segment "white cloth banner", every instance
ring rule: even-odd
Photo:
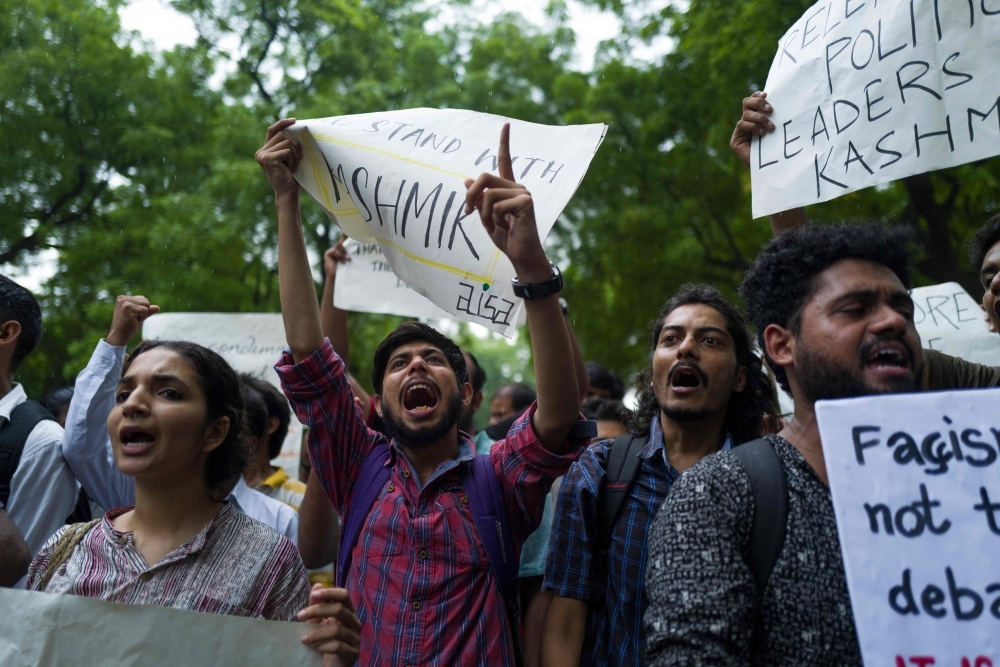
[[[510,336],[521,304],[509,284],[515,273],[508,259],[496,248],[483,227],[476,211],[467,216],[464,211],[465,179],[495,171],[501,125],[511,122],[510,145],[515,178],[532,192],[539,235],[544,239],[580,184],[607,128],[603,124],[557,127],[536,124],[465,110],[414,109],[300,121],[287,130],[303,142],[304,158],[295,178],[353,240],[378,243],[395,275],[446,312]]]
[[[273,368],[287,345],[281,313],[162,313],[149,317],[143,324],[142,339],[185,340],[203,345],[223,356],[237,372],[248,373],[265,380],[280,389],[278,377]],[[281,467],[293,479],[298,479],[298,474],[303,428],[293,412],[289,429],[279,457],[273,463]]]
[[[822,0],[811,7],[782,37],[766,83],[775,131],[754,139],[751,153],[753,216],[757,217],[832,199],[844,194],[907,176],[991,157],[1000,153],[1000,83],[1000,0]]]
[[[818,402],[816,410],[853,611],[864,664],[869,667],[990,667],[1000,664],[1000,566],[996,557],[1000,543],[1000,419],[996,418],[1000,389],[907,394]]]
[[[404,281],[396,276],[377,243],[364,243],[352,239],[345,242],[344,246],[352,260],[337,267],[334,295],[334,305],[342,310],[389,314],[419,318],[454,319],[453,315],[443,310],[426,298],[409,288]]]
[[[913,289],[912,296],[915,306],[915,322],[924,349],[932,349],[973,362],[993,366],[1000,366],[1000,335],[991,332],[978,303],[957,282]]]
[[[78,596],[0,589],[0,665],[7,667],[132,667],[274,667],[278,665],[317,667],[323,662],[320,654],[299,642],[306,626],[299,623],[267,621],[216,614],[202,613],[150,605],[123,605]]]

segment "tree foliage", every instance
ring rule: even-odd
[[[624,33],[603,48],[591,73],[570,69],[574,38],[564,3],[551,2],[546,28],[533,27],[516,14],[504,14],[488,25],[469,20],[447,25],[421,0],[173,0],[174,7],[192,17],[200,35],[196,45],[159,53],[142,46],[118,24],[119,0],[0,0],[0,262],[17,265],[46,247],[59,249],[58,270],[42,292],[46,329],[43,345],[23,366],[20,378],[34,394],[71,382],[108,326],[116,293],[142,293],[170,311],[277,311],[276,230],[270,191],[252,158],[267,125],[282,116],[313,117],[422,106],[476,109],[549,124],[606,122],[610,130],[583,183],[548,243],[564,268],[573,319],[586,354],[627,376],[648,360],[647,326],[670,293],[686,281],[712,282],[734,297],[743,269],[770,235],[766,221],[750,219],[749,173],[727,147],[744,96],[762,87],[780,35],[811,5],[810,0],[692,0],[656,8],[641,0],[589,0],[623,18]],[[996,208],[1000,161],[990,160],[851,194],[808,210],[819,223],[855,218],[914,227],[920,246],[920,281],[958,280],[977,295],[961,244]],[[493,382],[520,375],[531,379],[525,347],[475,337],[462,327],[457,338],[482,357]],[[365,380],[375,345],[400,318],[352,314],[352,372]],[[338,233],[315,205],[304,203],[304,225],[320,277],[320,257]],[[666,35],[672,51],[652,63],[635,59],[632,47]]]

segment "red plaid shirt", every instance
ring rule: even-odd
[[[458,463],[474,456],[473,439],[461,433],[459,458],[443,462],[421,488],[415,471],[395,442],[390,452],[391,479],[367,513],[364,527],[354,548],[347,584],[362,624],[360,664],[400,667],[434,665],[514,665],[513,644],[504,604],[459,479]],[[276,368],[283,388],[300,420],[309,426],[308,445],[312,465],[325,491],[343,518],[350,512],[354,487],[364,459],[385,436],[367,428],[350,389],[343,363],[328,342],[297,365],[287,351]],[[531,426],[534,405],[490,451],[494,466],[503,485],[516,553],[541,520],[545,496],[555,478],[563,474],[586,446],[586,440],[567,443],[565,456],[554,455],[540,444]]]

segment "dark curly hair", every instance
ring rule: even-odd
[[[602,389],[608,392],[608,396],[613,400],[621,401],[624,397],[625,391],[625,386],[623,382],[616,373],[596,362],[588,361],[585,365],[589,381],[589,386],[593,389]]]
[[[967,251],[973,271],[978,275],[979,274],[986,255],[993,246],[1000,241],[1000,215],[996,215],[988,220],[981,228],[977,230],[967,244]]]
[[[629,424],[632,418],[632,414],[620,401],[596,397],[592,397],[583,403],[581,407],[581,412],[587,419],[599,421],[615,421],[620,422],[625,425]]]
[[[764,432],[764,414],[777,414],[773,388],[763,369],[760,357],[754,352],[751,335],[744,317],[737,307],[728,301],[715,287],[703,284],[685,284],[665,303],[652,329],[651,348],[655,350],[666,319],[672,312],[681,306],[699,304],[708,306],[719,312],[726,321],[728,331],[733,339],[738,364],[746,368],[746,385],[742,392],[734,393],[728,402],[724,423],[735,444],[741,444],[761,437]],[[637,403],[630,429],[633,434],[638,436],[647,434],[653,419],[657,418],[661,409],[652,384],[653,369],[651,364],[638,375],[636,381]]]
[[[236,372],[219,354],[203,346],[191,342],[154,340],[144,342],[132,353],[123,366],[123,376],[138,357],[151,350],[163,348],[173,351],[185,359],[194,369],[206,400],[206,417],[209,422],[228,416],[230,427],[223,443],[208,454],[205,471],[206,486],[214,499],[221,500],[229,494],[242,473],[250,457],[250,452],[244,416],[244,402],[239,377]]]
[[[416,341],[425,341],[438,348],[443,352],[456,376],[459,387],[470,382],[466,361],[461,349],[449,338],[426,324],[410,321],[400,325],[381,342],[375,352],[372,374],[372,384],[376,394],[381,395],[387,366],[393,351],[406,344]]]
[[[10,362],[10,372],[15,371],[26,356],[37,346],[42,334],[42,316],[39,303],[30,291],[7,277],[0,275],[0,323],[11,321],[19,322],[21,329]]]
[[[739,291],[756,330],[758,343],[781,388],[791,394],[785,370],[766,357],[763,334],[767,326],[774,324],[790,330],[795,336],[800,332],[802,308],[817,289],[815,277],[837,262],[848,259],[864,260],[885,266],[895,273],[906,289],[910,288],[909,249],[912,233],[906,228],[870,224],[810,225],[781,233],[764,247],[748,269]]]

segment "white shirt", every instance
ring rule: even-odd
[[[122,473],[114,463],[112,444],[107,432],[107,417],[115,406],[115,391],[121,378],[125,346],[111,346],[102,339],[95,350],[88,365],[77,377],[74,394],[67,413],[65,434],[62,438],[62,455],[88,494],[105,510],[135,504],[135,480]],[[298,516],[290,507],[249,488],[241,477],[229,497],[238,511],[271,527],[297,545]]]
[[[64,524],[76,505],[80,487],[61,454],[60,447],[64,431],[55,421],[45,420],[36,425],[28,436],[19,462],[11,481],[11,489],[6,509],[11,520],[20,530],[31,553],[36,554],[50,537]],[[14,384],[13,389],[0,400],[0,423],[6,424],[14,408],[28,400],[21,384]]]

